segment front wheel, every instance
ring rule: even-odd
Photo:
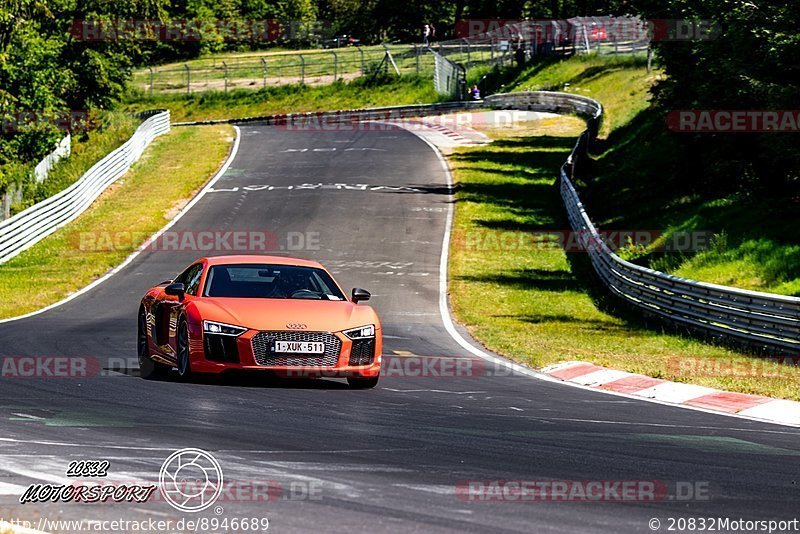
[[[190,358],[189,341],[188,325],[185,320],[181,320],[178,327],[177,336],[177,368],[179,376],[183,379],[188,379],[192,374]]]
[[[169,367],[165,365],[155,362],[150,358],[146,317],[143,307],[139,312],[138,319],[137,346],[137,352],[140,369],[140,374],[142,378],[147,379],[161,378],[166,376],[169,371]]]
[[[347,381],[349,385],[352,389],[372,389],[377,385],[379,380],[379,376],[369,378],[357,377],[348,377]]]

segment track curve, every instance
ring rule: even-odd
[[[306,243],[292,254],[323,262],[346,288],[361,286],[373,292],[373,304],[384,322],[386,366],[397,371],[372,391],[351,391],[338,381],[281,382],[234,378],[190,383],[144,381],[135,377],[135,316],[139,298],[152,283],[171,277],[202,253],[195,251],[146,250],[112,278],[70,302],[37,316],[0,325],[0,356],[85,356],[107,370],[92,378],[0,378],[0,511],[13,516],[60,513],[61,517],[182,517],[165,504],[76,506],[15,504],[20,486],[60,477],[70,459],[110,458],[114,478],[155,480],[162,461],[174,450],[190,446],[208,450],[218,458],[228,481],[318,484],[322,493],[315,499],[279,499],[269,502],[243,495],[224,501],[225,516],[267,516],[278,533],[315,530],[387,532],[478,532],[583,531],[646,532],[651,517],[715,515],[761,519],[793,516],[800,491],[800,430],[613,397],[520,376],[489,376],[481,370],[456,376],[398,376],[415,355],[470,361],[471,356],[445,331],[439,309],[439,265],[452,197],[445,172],[430,147],[411,133],[392,127],[332,132],[292,131],[257,124],[241,126],[241,146],[228,171],[172,229],[179,232],[240,230],[274,233],[280,244]],[[456,486],[463,481],[524,479],[693,482],[707,483],[709,499],[678,502],[668,499],[654,503],[468,502],[456,496]]]

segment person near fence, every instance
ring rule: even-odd
[[[428,24],[424,24],[422,33],[423,41],[423,42],[425,46],[429,46],[430,42],[431,34],[431,26]]]
[[[514,53],[515,60],[517,63],[518,67],[522,68],[526,62],[526,54],[525,49],[523,45],[517,47]]]
[[[480,90],[477,85],[473,85],[469,92],[471,100],[480,100],[481,98]]]

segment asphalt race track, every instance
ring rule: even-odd
[[[282,488],[272,500],[236,493],[218,502],[225,517],[268,517],[275,532],[650,532],[649,519],[658,517],[665,532],[670,517],[793,518],[800,508],[800,430],[682,409],[588,391],[523,376],[500,376],[489,371],[446,332],[439,308],[439,264],[452,196],[436,153],[414,134],[395,128],[334,132],[288,131],[264,125],[241,126],[241,145],[227,173],[171,230],[178,231],[216,231],[271,232],[287,253],[322,261],[348,290],[355,286],[370,290],[384,325],[384,366],[395,370],[372,391],[354,391],[338,380],[296,381],[233,377],[187,383],[136,378],[136,313],[140,297],[149,286],[172,277],[202,253],[194,251],[148,250],[100,286],[60,307],[24,320],[0,324],[0,356],[68,356],[98,362],[103,370],[88,378],[3,378],[0,382],[0,517],[178,519],[185,516],[161,501],[138,504],[17,504],[18,495],[31,483],[64,481],[69,460],[109,459],[111,480],[156,480],[162,462],[173,450],[196,446],[215,454],[229,483],[243,485],[266,481]],[[563,481],[660,481],[670,493],[654,502],[474,502],[455,490],[468,481],[558,480]],[[700,499],[675,499],[677,488],[703,488]],[[466,362],[459,372],[432,373],[453,362]],[[439,361],[422,376],[409,376],[433,359]],[[199,514],[215,517],[213,508]]]

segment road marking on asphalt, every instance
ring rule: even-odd
[[[63,466],[58,463],[53,457],[47,459],[37,455],[37,469],[42,469],[43,472],[32,470],[21,464],[30,464],[30,459],[24,459],[19,463],[13,460],[9,461],[8,457],[0,457],[0,471],[3,471],[26,478],[43,481],[55,484],[72,485],[75,480],[68,478],[53,474],[63,470]]]
[[[382,389],[395,392],[410,393],[426,392],[437,393],[442,393],[459,395],[474,394],[482,394],[487,392],[485,391],[456,391],[433,389],[419,389],[405,390],[389,388],[382,388]]]
[[[407,192],[411,193],[416,192],[421,193],[425,190],[409,186],[398,186],[374,184],[354,183],[319,183],[304,183],[293,185],[289,185],[253,184],[241,187],[242,190],[257,192],[319,190],[354,191],[379,192]],[[220,193],[235,193],[240,191],[240,186],[226,188],[209,188],[207,192]]]
[[[43,417],[21,413],[12,413],[13,417],[9,420],[15,420],[22,421],[27,420],[31,421],[44,420],[47,418]]]
[[[413,469],[382,464],[341,463],[322,462],[282,461],[271,461],[259,461],[260,464],[279,469],[283,469],[295,471],[321,471],[366,472],[413,472]]]
[[[22,486],[1,482],[0,483],[0,495],[9,496],[7,495],[15,496],[19,496],[24,494],[27,488]]]
[[[393,487],[415,490],[416,491],[441,495],[454,495],[456,491],[455,485],[428,485],[406,484],[392,484]]]

